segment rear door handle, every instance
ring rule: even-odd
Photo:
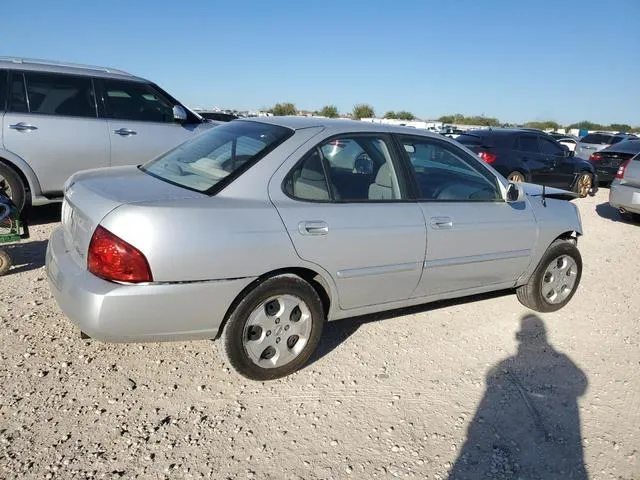
[[[137,132],[131,129],[125,128],[121,128],[119,129],[114,131],[114,133],[119,135],[122,136],[126,136],[135,135],[138,133]]]
[[[449,217],[432,217],[430,221],[431,226],[436,229],[452,229],[453,227],[453,222],[451,218]]]
[[[298,228],[300,233],[304,235],[325,235],[329,233],[329,228],[326,222],[322,221],[304,221],[299,223]]]
[[[24,131],[28,131],[37,130],[37,127],[33,125],[24,122],[20,122],[16,124],[9,125],[9,128],[12,129],[23,132]]]

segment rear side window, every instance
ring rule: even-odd
[[[6,109],[7,89],[8,88],[7,81],[7,72],[0,69],[0,111],[4,111]]]
[[[27,97],[29,112],[37,114],[80,117],[97,118],[95,98],[92,81],[89,77],[26,72],[24,76],[27,92]]]
[[[536,136],[525,135],[519,137],[517,142],[518,148],[521,151],[535,153],[539,153],[539,149],[538,140]]]
[[[607,134],[603,134],[595,133],[593,134],[589,134],[584,137],[580,140],[581,143],[603,145],[608,145],[613,144],[614,136]],[[620,138],[616,141],[621,141],[621,137],[617,137]]]
[[[106,113],[109,118],[137,121],[141,121],[161,123],[174,123],[172,102],[167,99],[150,85],[143,83],[112,80],[103,80]]]
[[[11,112],[25,113],[29,111],[28,107],[23,74],[14,72],[11,76],[9,98],[9,108]]]

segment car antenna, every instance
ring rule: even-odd
[[[546,186],[544,185],[542,185],[542,203],[545,208],[546,206]]]

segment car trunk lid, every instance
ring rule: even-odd
[[[121,167],[86,171],[74,176],[69,180],[64,197],[61,219],[64,232],[65,244],[78,264],[86,267],[86,256],[93,232],[107,214],[122,205],[143,202],[150,202],[202,197],[203,194],[172,185],[147,174],[134,167]]]

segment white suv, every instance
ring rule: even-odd
[[[109,166],[136,165],[145,162],[174,147],[196,134],[217,124],[201,117],[188,109],[152,82],[115,69],[42,61],[0,57],[0,117],[2,124],[0,150],[0,186],[21,210],[27,205],[40,205],[61,199],[63,184],[69,176],[80,170]]]

